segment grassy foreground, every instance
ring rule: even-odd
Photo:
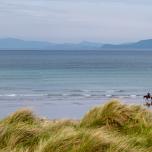
[[[149,111],[139,106],[130,106],[122,104],[117,101],[112,101],[102,106],[96,107],[89,111],[82,119],[78,121],[70,120],[57,120],[53,121],[41,119],[34,115],[30,110],[24,109],[20,110],[16,112],[4,119],[0,121],[0,152],[152,152],[152,113]]]

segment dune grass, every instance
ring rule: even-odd
[[[0,152],[152,152],[152,112],[147,110],[140,106],[133,105],[131,106],[120,103],[119,101],[113,100],[104,105],[96,107],[91,110],[80,120],[46,120],[39,118],[33,114],[33,112],[27,109],[22,109],[12,114],[6,118],[0,121]]]

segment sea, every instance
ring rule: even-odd
[[[79,119],[92,107],[103,104],[111,100],[116,99],[129,104],[138,104],[143,105],[144,101],[143,96],[148,92],[152,92],[152,51],[142,50],[118,50],[113,51],[108,50],[102,51],[97,50],[83,51],[77,50],[65,51],[67,50],[59,51],[55,51],[38,50],[32,51],[14,50],[1,51],[0,52],[0,118],[3,118],[21,108],[28,108],[32,110],[41,117],[52,119],[64,119],[68,118]]]

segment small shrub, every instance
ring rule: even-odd
[[[6,123],[7,125],[12,124],[25,123],[29,124],[33,124],[37,122],[38,120],[31,110],[26,109],[22,109],[17,111],[16,112],[9,116],[0,123]]]

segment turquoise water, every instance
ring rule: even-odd
[[[113,98],[117,98],[124,101],[124,102],[141,104],[143,101],[142,96],[149,91],[152,91],[152,51],[94,51],[41,51],[0,51],[0,119],[19,108],[24,107],[32,108],[38,114],[51,118],[59,118],[66,117],[79,118],[91,107],[103,103],[108,100]]]

